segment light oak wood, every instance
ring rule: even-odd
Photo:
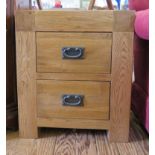
[[[106,120],[97,120],[81,119],[71,119],[55,118],[42,118],[38,117],[37,122],[38,127],[49,127],[64,128],[68,128],[68,127],[76,129],[109,129],[110,125],[110,121]]]
[[[22,10],[18,10],[17,12],[16,10],[15,22],[16,28],[15,26],[16,30],[17,31],[34,31],[35,25],[35,13],[34,11]]]
[[[113,28],[113,32],[133,32],[134,30],[134,23],[133,25],[135,18],[135,12],[133,11],[114,11],[114,21]]]
[[[110,83],[108,82],[104,82],[74,81],[68,81],[46,80],[37,80],[37,101],[38,117],[59,118],[64,118],[62,119],[69,118],[90,119],[94,120],[97,119],[109,119],[109,99]],[[84,96],[83,102],[83,106],[66,106],[62,105],[62,95],[64,95],[65,94],[79,94]]]
[[[135,18],[135,14],[134,11],[115,11],[103,10],[105,11],[100,10],[96,11],[68,10],[65,10],[61,9],[63,10],[42,11],[36,11],[20,10],[16,11],[16,30],[20,30],[45,31],[72,31],[77,32],[81,31],[88,32],[92,31],[93,32],[111,32],[115,31],[128,32],[132,32],[134,28],[133,23]],[[63,24],[66,23],[68,24]]]
[[[7,151],[6,155],[36,155],[37,148],[36,146],[35,139],[26,139],[20,138],[19,139],[18,134],[17,132],[13,133],[15,132],[11,133],[9,133],[7,139],[7,149],[6,153]]]
[[[17,70],[17,81],[18,101],[19,122],[20,136],[24,138],[36,138],[37,136],[36,108],[36,80],[35,82],[36,76],[35,78],[36,62],[35,43],[35,33],[33,32],[18,32],[20,31],[16,32],[16,50]]]
[[[55,148],[53,154],[56,155],[62,155],[60,154],[64,155],[62,154],[66,155],[64,154],[69,155],[75,155],[76,153],[76,148],[74,147],[76,144],[76,137],[74,132],[70,132],[63,134],[62,132],[61,135],[56,139],[55,144]]]
[[[129,142],[127,143],[109,143],[106,132],[105,131],[89,130],[78,130],[64,129],[60,129],[46,128],[41,130],[40,135],[41,138],[33,140],[27,139],[23,139],[19,138],[18,133],[19,132],[12,132],[14,131],[8,132],[7,130],[6,141],[6,154],[9,155],[56,155],[58,152],[62,154],[65,152],[72,152],[73,149],[76,153],[72,155],[91,155],[91,153],[93,153],[92,155],[149,155],[149,138],[147,134],[143,130],[139,124],[138,121],[132,118],[129,138]]]
[[[105,131],[100,131],[96,134],[95,132],[96,145],[97,149],[97,155],[121,155],[119,154],[124,155],[123,152],[120,151],[119,153],[117,146],[117,143],[111,143],[107,142],[107,138],[106,134],[107,135]],[[121,145],[123,145],[122,142]]]
[[[73,80],[78,81],[103,81],[103,82],[107,81],[111,81],[111,74],[93,74],[79,73],[81,74],[77,73],[37,73],[36,75],[36,79],[39,80],[58,80],[73,81]]]
[[[77,131],[75,135],[76,137],[75,136],[76,140],[76,144],[75,144],[77,149],[76,150],[76,154],[79,155],[84,155],[88,154],[91,155],[95,155],[97,150],[96,149],[96,144],[95,133],[90,131],[89,132],[85,131],[81,132],[79,130],[79,132]]]
[[[57,137],[58,136],[60,135],[60,131],[56,131],[56,130],[53,131],[46,128],[42,129],[40,129],[40,136],[41,138],[36,140],[35,143],[36,141],[35,145],[36,151],[34,155],[53,155],[54,150]],[[30,153],[29,155],[31,155]]]
[[[70,155],[68,154],[79,155],[95,155],[97,154],[96,145],[96,141],[92,132],[84,132],[80,133],[71,132],[64,134],[62,134],[60,135],[56,141],[54,154],[65,154]],[[71,149],[68,149],[69,148]]]
[[[62,31],[73,32],[133,32],[134,28],[135,12],[133,11],[122,11],[102,10],[94,11],[72,10],[66,10],[62,9],[60,10],[56,10],[46,11],[44,10],[40,11],[24,10],[20,10],[16,11],[16,30],[19,31],[21,30],[26,31],[30,30],[33,31],[53,31],[58,32]]]
[[[33,138],[37,137],[37,127],[83,128],[89,129],[107,129],[109,132],[109,137],[112,142],[127,142],[129,133],[129,120],[132,70],[133,34],[134,11],[106,11],[55,10],[51,11],[17,11],[16,18],[17,62],[17,76],[18,92],[20,133],[23,138]],[[65,46],[85,46],[85,52],[84,59],[75,61],[71,60],[61,60],[61,48]],[[84,106],[80,107],[64,107],[61,103],[61,96],[66,93],[85,95],[84,100]],[[113,150],[112,154],[116,153]]]
[[[132,73],[133,49],[133,33],[127,32],[116,32],[114,34],[113,32],[113,37],[112,58],[112,72],[111,91],[110,118],[111,123],[110,124],[110,130],[109,137],[110,135],[110,140],[114,142],[115,141],[126,142],[128,141],[129,131],[129,122],[130,116],[129,118],[130,113],[131,91]]]
[[[148,146],[149,142],[149,139],[145,138],[144,139],[146,132],[144,132],[144,131],[139,124],[140,123],[138,119],[133,116],[133,113],[131,116],[131,120],[130,122],[131,126],[129,136],[129,142],[127,143],[117,143],[116,145],[118,149],[119,152],[123,154],[124,151],[124,154],[129,154],[129,151],[131,155],[133,154],[136,155],[149,155],[149,144]]]
[[[35,14],[35,28],[39,31],[43,31],[41,30],[48,31],[76,31],[76,32],[81,31],[90,32],[88,31],[99,32],[108,32],[112,31],[113,13],[114,12],[108,11],[84,11],[65,11],[61,10],[57,11],[56,10],[54,11],[37,11]]]
[[[112,37],[111,33],[57,33],[45,33],[39,32],[36,34],[37,48],[37,71],[40,72],[61,72],[66,73],[64,72],[81,73],[110,73],[111,65],[111,35]],[[63,47],[81,47],[85,48],[84,51],[84,58],[82,59],[62,59],[62,51],[61,51]]]

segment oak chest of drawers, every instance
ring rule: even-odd
[[[133,32],[134,12],[128,11],[71,11],[56,10],[52,11],[17,11],[16,16],[16,41],[17,81],[18,98],[19,112],[19,128],[21,137],[28,138],[38,138],[38,127],[46,127],[88,129],[104,129],[108,130],[108,134],[111,141],[124,142],[128,140],[129,128],[130,104],[131,86],[133,42]]]

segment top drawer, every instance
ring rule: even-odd
[[[70,32],[133,32],[134,28],[134,24],[135,15],[134,11],[127,11],[105,10],[97,10],[89,11],[91,10],[65,9],[52,9],[48,11],[46,10],[17,10],[16,12],[15,21],[16,27],[16,31],[26,30],[27,31],[34,31],[36,32],[41,31]]]
[[[111,32],[113,28],[113,12],[111,11],[67,11],[55,11],[57,10],[49,12],[47,11],[39,11],[35,12],[35,27],[37,30],[38,31],[43,31],[41,30],[48,31],[72,31],[77,32],[81,31],[88,32]]]
[[[110,73],[111,63],[111,46],[112,34],[110,33],[64,33],[44,32],[37,32],[36,34],[37,48],[37,72],[54,72],[87,73]]]

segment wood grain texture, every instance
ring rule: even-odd
[[[39,80],[58,80],[73,81],[103,81],[101,82],[111,81],[111,74],[93,74],[79,73],[81,74],[77,73],[37,73],[36,75],[36,79]]]
[[[64,155],[66,154],[67,155],[72,155],[76,154],[76,148],[74,147],[76,143],[76,139],[75,134],[74,132],[68,132],[66,131],[64,135],[64,133],[60,133],[62,134],[56,139],[54,153],[52,154],[57,155],[65,154]]]
[[[116,141],[119,142],[123,142],[128,141],[129,129],[129,122],[131,95],[132,70],[133,52],[133,33],[127,32],[115,32],[113,34],[112,63],[112,73],[111,90],[111,94],[110,115],[110,119],[111,123],[110,132],[110,140],[114,142]]]
[[[135,13],[134,11],[114,11],[114,21],[113,28],[113,32],[132,32],[134,31],[134,27]]]
[[[76,131],[75,135],[76,137],[76,155],[93,155],[97,154],[97,150],[95,137],[95,133],[90,131],[82,130],[84,131]]]
[[[63,154],[63,152],[71,153],[73,153],[70,155],[149,155],[149,140],[148,136],[142,129],[138,122],[134,119],[132,119],[131,124],[130,132],[129,141],[128,143],[109,143],[106,132],[94,130],[82,130],[60,129],[52,129],[50,128],[46,129],[46,128],[41,130],[40,135],[41,138],[33,140],[25,139],[20,139],[18,136],[18,132],[7,132],[6,148],[7,146],[6,153],[8,155],[58,155]]]
[[[38,135],[42,138],[36,140],[35,143],[36,141],[36,149],[37,147],[36,154],[34,155],[52,155],[54,154],[54,150],[57,136],[61,135],[60,134],[60,131],[56,130],[52,129],[54,130],[52,130],[48,128],[44,128],[40,130],[40,135]]]
[[[133,113],[131,116],[132,120],[130,124],[131,124],[129,136],[129,143],[118,143],[116,144],[119,152],[120,154],[121,155],[127,154],[142,155],[147,155],[149,154],[148,150],[149,152],[149,146],[148,144],[149,140],[144,138],[146,133],[143,130],[139,124],[140,123],[139,120],[135,119],[137,118],[133,116]]]
[[[119,155],[119,151],[117,147],[116,143],[111,143],[107,142],[107,132],[105,131],[100,131],[96,133],[95,134],[96,143],[97,151],[97,155]]]
[[[81,119],[67,119],[61,118],[63,119],[59,118],[39,118],[38,117],[37,122],[38,127],[51,127],[62,128],[66,128],[71,127],[69,128],[84,129],[109,129],[110,125],[110,122],[107,120],[97,120]]]
[[[16,12],[16,30],[20,30],[47,31],[56,31],[60,32],[64,31],[71,32],[131,32],[134,30],[134,26],[135,12],[133,11],[119,11],[103,10],[91,11],[75,10],[66,10],[63,9],[59,10],[54,10],[46,11],[44,10],[40,11],[20,10]]]
[[[35,141],[36,142],[34,139],[23,139],[19,138],[19,133],[17,132],[9,132],[7,135],[7,144],[6,142],[7,146],[6,145],[7,149],[6,155],[36,155],[37,148],[36,145]]]
[[[35,33],[33,32],[16,32],[16,50],[17,70],[17,81],[18,101],[19,121],[20,136],[24,138],[35,138],[37,137],[37,133],[36,114],[36,83],[35,79],[36,67],[36,62],[35,43]]]
[[[36,36],[37,36],[37,72],[61,72],[66,73],[64,72],[79,73],[110,73],[111,63],[111,39],[112,34],[110,33],[46,33],[38,32]],[[83,47],[84,49],[84,54],[83,59],[62,59],[62,48],[65,47]]]
[[[94,120],[95,119],[109,119],[109,99],[110,83],[108,82],[103,82],[81,81],[68,81],[46,80],[37,80],[37,109],[38,109],[37,113],[38,117],[59,118],[64,118],[62,119],[69,118],[90,119]],[[84,96],[83,102],[83,106],[66,106],[62,105],[62,95],[64,95],[65,94],[79,94]]]
[[[53,10],[55,11],[39,11],[35,12],[35,29],[38,31],[72,31],[76,32],[81,31],[88,32],[92,31],[93,32],[111,32],[113,28],[113,12],[111,11],[69,11],[57,10],[59,11]]]
[[[109,129],[109,136],[111,141],[116,141],[123,142],[128,140],[129,126],[129,119],[131,87],[133,32],[134,13],[129,11],[84,11],[55,10],[51,11],[25,11],[17,12],[16,19],[17,41],[17,74],[18,90],[20,135],[25,138],[33,138],[37,137],[37,126],[74,128]],[[85,49],[84,59],[80,60],[62,60],[61,48],[65,46],[83,46]],[[61,95],[68,94],[80,94],[85,95],[83,107],[65,107],[61,105]],[[36,106],[36,101],[38,102]]]
[[[94,136],[94,133],[85,131],[78,132],[74,131],[69,131],[64,134],[60,135],[56,142],[55,147],[54,155],[60,154],[75,155],[95,155],[97,154],[96,143]]]
[[[34,14],[35,12],[31,10],[32,11],[24,10],[26,11],[22,10],[17,10],[19,11],[16,11],[15,19],[16,31],[22,31],[20,30],[25,31],[33,31],[35,26],[35,22],[34,17],[35,15]]]

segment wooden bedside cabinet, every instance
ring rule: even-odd
[[[76,128],[79,129],[107,129],[110,141],[115,142],[128,142],[129,128],[130,104],[132,68],[133,40],[133,32],[134,12],[130,11],[77,11],[66,11],[62,10],[44,11],[25,11],[21,10],[16,12],[16,47],[17,75],[19,115],[19,124],[20,136],[24,138],[38,138],[38,127]]]

